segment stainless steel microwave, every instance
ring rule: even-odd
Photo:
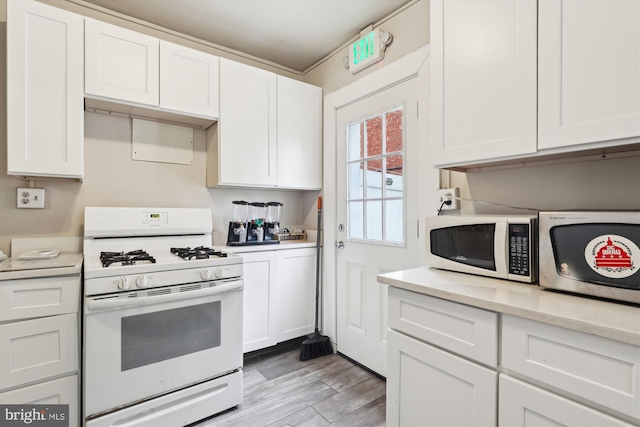
[[[640,211],[568,211],[564,212],[539,212],[539,240],[540,286],[547,288],[640,304]]]
[[[474,215],[468,216],[454,215],[426,217],[426,239],[427,265],[436,268],[529,283],[537,281],[537,215],[500,215],[494,216]]]

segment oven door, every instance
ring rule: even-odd
[[[85,302],[84,385],[85,417],[90,417],[222,375],[242,367],[242,280],[236,280],[191,284],[87,298]]]

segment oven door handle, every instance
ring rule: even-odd
[[[166,302],[170,302],[219,294],[226,292],[243,289],[243,280],[232,280],[234,281],[224,282],[218,285],[202,289],[183,292],[177,292],[161,295],[131,298],[115,298],[111,299],[107,298],[87,301],[87,312],[92,312],[117,308],[131,307],[155,304]]]

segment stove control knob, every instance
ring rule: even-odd
[[[130,289],[131,285],[128,278],[126,277],[122,277],[122,278],[118,280],[118,288],[123,289],[121,290],[126,290]]]
[[[143,288],[148,287],[149,283],[148,282],[148,276],[144,275],[141,275],[136,278],[136,285],[141,288]]]
[[[217,279],[219,279],[223,277],[223,272],[224,274],[222,267],[218,267],[214,269],[214,274]]]
[[[212,273],[210,269],[205,269],[200,272],[200,275],[203,280],[207,280],[211,279],[212,275]]]

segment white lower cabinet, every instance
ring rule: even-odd
[[[244,277],[243,310],[243,352],[248,352],[275,345],[277,341],[276,335],[277,331],[276,308],[276,255],[274,251],[262,251],[264,252],[242,253]]]
[[[36,405],[57,404],[69,404],[69,426],[78,426],[79,403],[78,388],[79,380],[77,374],[13,390],[6,392],[0,393],[0,404],[32,404]]]
[[[299,337],[314,331],[315,316],[315,248],[296,248],[281,250],[265,250],[257,252],[240,253],[244,263],[243,345],[243,351],[246,353],[275,345],[280,342]]]
[[[388,334],[387,417],[386,422],[387,426],[487,426],[496,424],[497,384],[498,372],[487,368],[392,330]]]
[[[79,322],[78,312],[81,278],[79,273],[67,275],[54,275],[46,277],[25,277],[0,281],[0,404],[69,404],[69,426],[74,427],[79,425]]]
[[[316,258],[317,249],[313,248],[298,249],[277,251],[278,257],[278,305],[279,325],[277,335],[278,342],[296,338],[314,331],[315,317],[315,280]]]
[[[607,426],[628,426],[632,425],[593,409],[539,388],[501,374],[499,381],[500,396],[499,401],[499,426],[510,427],[549,426],[596,426],[600,427]]]
[[[640,346],[622,342],[519,317],[490,311],[392,287],[389,293],[389,319],[387,395],[387,426],[424,426],[636,426],[640,425]],[[499,360],[491,354],[501,348]]]

